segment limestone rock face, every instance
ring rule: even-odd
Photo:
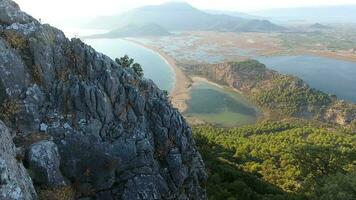
[[[39,133],[49,135],[58,149],[58,158],[53,144],[40,143],[39,147],[45,154],[44,158],[54,165],[44,167],[44,172],[59,164],[60,174],[77,193],[77,198],[102,199],[206,199],[204,184],[207,178],[203,161],[195,146],[191,130],[179,112],[172,107],[164,93],[151,81],[140,77],[131,69],[122,67],[105,55],[101,54],[77,39],[68,40],[61,31],[48,25],[42,25],[31,17],[21,12],[16,4],[9,0],[0,0],[0,89],[1,119],[18,133],[16,137],[27,141]],[[50,176],[38,182],[34,180],[41,188],[45,182],[56,185],[58,176],[54,179]],[[34,147],[23,145],[33,151]],[[43,164],[36,162],[39,167]]]
[[[1,21],[0,22],[6,24],[10,25],[11,24],[17,22],[22,24],[31,22],[32,20],[33,22],[33,18],[20,10],[18,5],[15,2],[11,1],[1,0],[0,13],[0,17]]]
[[[28,167],[31,172],[32,178],[35,183],[46,185],[52,187],[64,186],[65,182],[59,168],[60,164],[60,158],[56,144],[50,141],[43,140],[32,145],[29,149],[27,156]]]
[[[354,104],[349,103],[341,101],[334,103],[331,107],[327,109],[323,115],[321,117],[322,120],[345,126],[351,124],[356,125],[356,105]]]
[[[34,188],[30,177],[21,162],[16,159],[16,148],[13,142],[11,137],[10,130],[6,127],[4,123],[0,121],[0,199],[9,200],[27,200],[36,199],[36,193]]]

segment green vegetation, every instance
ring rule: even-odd
[[[193,65],[188,68],[188,73],[205,77],[214,82],[231,87],[240,91],[250,98],[255,103],[264,109],[274,114],[279,117],[318,117],[326,108],[332,104],[332,98],[327,94],[312,88],[299,78],[289,75],[282,75],[273,70],[267,69],[265,65],[255,60],[246,60],[248,61],[226,63],[213,65]]]
[[[233,62],[229,63],[237,72],[240,71],[254,71],[259,70],[263,72],[266,70],[266,66],[258,61],[256,60],[247,60],[245,61],[237,62]]]
[[[200,151],[207,166],[209,174],[208,187],[208,197],[213,200],[224,199],[316,199],[355,199],[356,191],[355,177],[356,167],[356,135],[352,134],[346,130],[337,130],[330,127],[312,124],[301,121],[290,121],[288,122],[265,122],[252,126],[247,126],[240,128],[225,129],[208,126],[195,127],[193,131]]]
[[[321,31],[313,31],[315,32],[295,33],[284,33],[278,36],[282,41],[283,46],[289,49],[299,49],[301,48],[309,50],[325,50],[325,49],[333,51],[342,50],[350,50],[356,46],[355,37],[351,32],[339,32],[327,31],[329,32]]]
[[[329,95],[317,90],[313,89],[308,86],[301,80],[297,78],[292,76],[282,75],[275,75],[269,82],[269,84],[264,83],[264,82],[258,85],[256,90],[252,94],[252,99],[258,103],[261,106],[280,113],[287,116],[299,116],[303,114],[303,112],[310,111],[308,112],[316,113],[320,112],[322,108],[331,104],[331,100]]]
[[[124,55],[124,56],[120,58],[116,58],[115,61],[117,63],[123,67],[125,68],[129,68],[134,62],[134,59],[133,58],[129,58],[129,56],[128,55]]]
[[[126,55],[120,58],[116,58],[115,61],[117,63],[123,67],[126,68],[130,68],[130,66],[139,77],[143,77],[144,73],[143,74],[143,70],[140,64],[138,63],[134,63],[134,59],[133,58],[129,58],[128,55]]]
[[[319,199],[326,200],[352,200],[356,199],[356,194],[355,190],[356,186],[356,173],[345,174],[339,173],[328,177],[324,179],[319,188],[317,188],[315,196]]]
[[[166,98],[169,98],[169,92],[167,90],[163,90],[163,93]]]
[[[140,64],[136,63],[135,62],[132,66],[132,68],[137,75],[141,77],[143,77],[144,73],[143,74],[143,70]]]

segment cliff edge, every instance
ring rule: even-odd
[[[42,25],[36,20],[20,10],[17,4],[9,0],[0,0],[0,97],[1,113],[0,118],[14,134],[14,141],[18,149],[23,150],[23,164],[29,171],[36,190],[49,190],[59,187],[68,187],[75,191],[75,198],[108,199],[206,199],[204,185],[207,177],[202,159],[196,148],[191,130],[179,112],[172,107],[164,93],[151,81],[139,77],[132,69],[122,67],[108,57],[98,52],[78,39],[68,40],[61,31],[46,24]],[[32,186],[24,179],[22,184],[28,185],[19,190],[25,194],[22,199],[35,199],[36,195],[31,193]],[[2,189],[6,183],[0,180],[0,194],[7,191]],[[1,158],[5,155],[2,151]]]

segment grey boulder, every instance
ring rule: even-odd
[[[26,158],[28,164],[28,168],[31,172],[32,179],[36,184],[50,186],[48,187],[53,187],[64,186],[65,182],[63,176],[60,171],[59,166],[60,168],[60,157],[57,146],[54,142],[50,141],[44,140],[31,145],[27,153]]]
[[[16,149],[11,137],[10,131],[4,124],[1,120],[0,123],[0,200],[27,200],[36,199],[36,193],[30,177],[21,162],[16,159]]]

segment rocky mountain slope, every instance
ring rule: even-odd
[[[65,187],[71,189],[62,191],[75,191],[75,198],[99,199],[206,199],[204,186],[206,179],[204,164],[193,140],[191,130],[183,118],[170,104],[166,96],[152,81],[141,78],[130,68],[124,68],[106,56],[97,52],[77,39],[68,40],[61,31],[48,25],[43,25],[19,9],[18,5],[10,0],[0,0],[0,88],[1,122],[0,161],[0,199],[36,199],[35,187],[39,194],[51,193],[46,195],[54,198],[56,189]],[[25,172],[22,162],[30,173]],[[12,143],[12,137],[17,149]],[[12,136],[8,135],[11,129]]]
[[[298,117],[310,119],[312,118],[345,126],[348,125],[356,125],[356,104],[339,101],[334,97],[312,88],[302,80],[296,77],[287,75],[283,75],[273,70],[267,69],[265,65],[254,60],[239,62],[233,62],[210,65],[195,65],[187,68],[187,73],[206,77],[215,82],[226,85],[244,93],[259,105],[271,112],[275,112],[282,116],[293,117]]]

